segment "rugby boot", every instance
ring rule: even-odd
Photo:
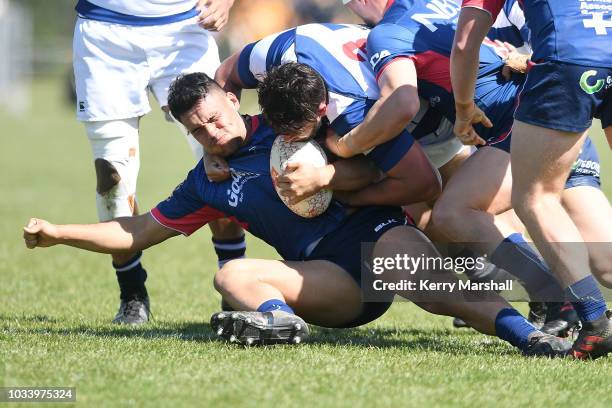
[[[596,359],[604,356],[612,351],[612,311],[609,310],[597,320],[590,322],[583,322],[582,327],[576,340],[573,345],[571,352],[571,356],[576,359]]]
[[[230,312],[220,312],[212,315],[210,323],[212,328],[218,336],[231,343],[246,345],[285,344],[299,344],[309,336],[309,327],[299,316],[278,310],[267,312],[236,311]]]
[[[463,320],[459,318],[455,317],[452,321],[453,327],[458,328],[469,328],[470,326]]]
[[[530,335],[527,347],[522,351],[525,356],[537,357],[539,356],[546,357],[566,357],[572,348],[571,342],[555,336],[543,333],[538,331]]]
[[[127,300],[121,300],[118,312],[112,322],[116,324],[139,325],[148,322],[150,315],[150,302],[148,296],[142,297],[137,296]]]
[[[545,302],[529,302],[529,306],[528,321],[533,324],[536,328],[540,329],[546,321],[546,315],[547,307]]]
[[[546,321],[540,330],[544,333],[559,337],[568,337],[575,331],[580,329],[580,321],[578,316],[570,302],[549,302],[547,304]]]

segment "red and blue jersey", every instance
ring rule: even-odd
[[[245,47],[239,56],[238,65],[238,74],[244,86],[251,88],[256,87],[269,69],[287,62],[300,62],[308,65],[321,75],[328,89],[328,103],[326,115],[330,122],[330,127],[340,135],[343,135],[361,123],[369,110],[379,97],[379,89],[372,71],[367,62],[365,46],[370,30],[362,26],[346,24],[308,24],[266,37]],[[409,149],[415,139],[422,141],[439,139],[439,135],[448,134],[452,135],[452,124],[439,113],[433,110],[428,111],[425,102],[423,108],[406,130],[390,141],[377,147],[367,154],[384,173],[393,167]]]
[[[274,188],[270,174],[269,160],[271,147],[276,135],[260,115],[251,118],[252,128],[245,145],[227,159],[231,172],[231,178],[222,182],[208,182],[202,160],[190,172],[185,180],[174,191],[171,196],[157,205],[150,213],[160,224],[188,236],[209,222],[218,218],[229,217],[239,223],[250,232],[275,248],[285,260],[300,260],[307,256],[321,238],[337,228],[346,217],[346,210],[337,201],[333,201],[325,212],[319,216],[307,219],[294,214],[279,198]]]
[[[573,64],[601,67],[612,67],[612,50],[610,36],[612,32],[612,2],[604,0],[518,0],[524,10],[526,23],[531,33],[531,43],[533,50],[533,61],[555,61]],[[506,0],[463,0],[463,6],[480,8],[490,13],[494,21],[504,6]]]
[[[455,117],[455,107],[450,78],[450,56],[460,9],[460,0],[395,0],[390,2],[382,20],[371,30],[367,42],[367,52],[368,58],[378,78],[389,64],[398,59],[405,58],[412,60],[417,72],[419,95],[453,122]],[[511,127],[516,96],[524,78],[517,77],[507,82],[501,75],[503,60],[496,52],[495,48],[484,42],[480,49],[479,69],[476,87],[475,100],[495,125],[492,129],[477,127],[477,132],[486,140],[496,139],[507,133]]]

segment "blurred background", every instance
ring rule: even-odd
[[[59,86],[66,85],[66,96],[70,102],[71,54],[72,33],[76,16],[74,9],[77,0],[0,0],[0,105],[15,114],[25,114],[30,108],[32,79],[55,77]],[[337,0],[237,0],[233,6],[229,23],[220,33],[215,34],[219,45],[222,59],[243,46],[268,34],[301,24],[312,22],[356,22],[355,17],[340,5]]]

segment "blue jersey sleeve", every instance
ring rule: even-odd
[[[414,137],[406,130],[404,130],[396,137],[376,147],[366,154],[367,157],[371,159],[380,170],[385,173],[387,172],[397,165],[410,149],[414,143]]]
[[[206,179],[204,172],[202,161],[200,161],[196,167],[189,173],[187,177],[173,192],[167,199],[159,203],[150,213],[159,223],[167,228],[177,231],[188,236],[209,222],[216,219],[225,217],[225,214],[207,205],[204,199],[204,195]]]
[[[396,24],[382,24],[375,27],[370,33],[367,40],[367,56],[377,78],[378,78],[384,69],[389,63],[398,58],[409,58],[415,54],[414,43],[414,34],[410,31]]]

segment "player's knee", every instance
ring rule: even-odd
[[[99,219],[105,221],[122,216],[129,216],[137,213],[137,208],[135,196],[136,181],[139,169],[138,146],[138,117],[123,120],[92,122],[86,122],[85,126],[92,149],[94,158],[94,165],[96,173],[96,201]]]
[[[227,295],[235,292],[246,283],[246,282],[253,274],[249,267],[245,264],[244,260],[232,260],[224,264],[224,265],[215,275],[213,283],[216,290],[223,295]]]
[[[104,159],[99,158],[94,161],[96,176],[96,190],[98,194],[103,195],[108,194],[115,186],[121,182],[121,177],[116,167],[110,162]]]
[[[431,218],[434,226],[443,232],[450,231],[454,231],[461,218],[458,209],[449,200],[441,199],[436,202],[432,211]]]
[[[521,220],[528,219],[532,219],[536,213],[537,214],[539,205],[538,200],[541,198],[540,195],[532,191],[523,191],[512,188],[511,201],[512,207],[515,211],[515,212]]]

